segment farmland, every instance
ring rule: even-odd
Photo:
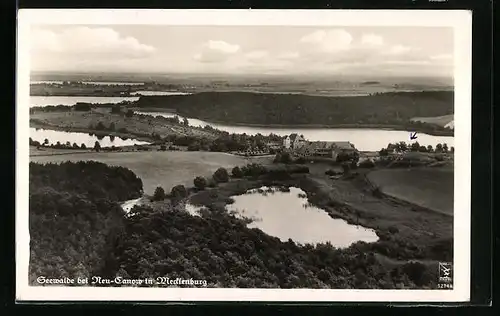
[[[443,168],[424,168],[402,169],[384,169],[374,171],[368,174],[368,179],[384,193],[394,197],[423,207],[432,209],[447,214],[453,214],[454,186],[453,187],[454,176],[453,169],[448,167]]]
[[[113,166],[122,166],[130,169],[143,180],[145,194],[153,194],[154,190],[157,186],[161,186],[166,190],[170,190],[174,185],[181,184],[192,186],[193,179],[197,176],[209,176],[220,167],[230,168],[237,165],[245,165],[248,161],[257,162],[265,162],[271,158],[254,158],[246,159],[243,157],[222,153],[208,152],[156,151],[154,152],[129,152],[73,154],[44,156],[33,156],[29,159],[33,162],[44,163],[58,163],[66,161],[84,161],[95,160]]]

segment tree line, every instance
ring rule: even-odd
[[[142,96],[133,106],[148,108],[166,108],[173,109],[182,116],[192,117],[217,122],[246,124],[279,125],[309,125],[313,124],[329,126],[346,124],[352,126],[376,125],[397,126],[429,132],[453,133],[448,129],[437,125],[410,121],[415,117],[432,117],[453,114],[454,95],[452,91],[424,91],[420,92],[408,92],[386,93],[369,96],[343,97],[333,97],[278,94],[263,94],[247,92],[205,92],[189,95],[161,96]]]
[[[425,146],[418,143],[420,142],[415,142],[408,144],[403,141],[396,143],[389,143],[386,148],[382,148],[379,152],[380,156],[387,156],[391,153],[401,153],[409,151],[416,152],[439,153],[450,153],[448,152],[454,153],[454,147],[451,145],[450,149],[446,143],[438,143],[434,149],[432,145]]]

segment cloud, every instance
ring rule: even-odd
[[[291,60],[298,59],[300,56],[301,55],[297,52],[287,51],[289,52],[283,52],[279,54],[278,54],[276,58],[282,60]]]
[[[304,36],[300,39],[300,43],[304,44],[311,50],[321,52],[329,53],[336,52],[349,49],[353,39],[350,33],[342,29],[334,29],[330,30],[318,30]]]
[[[264,58],[269,57],[269,53],[267,51],[261,50],[255,50],[257,51],[252,51],[245,54],[245,56],[248,60],[253,61],[258,61],[263,59]]]
[[[383,45],[384,41],[382,37],[378,35],[374,34],[364,34],[361,39],[361,41],[362,45],[371,46],[379,46]]]
[[[240,51],[240,46],[235,44],[231,44],[224,41],[218,40],[210,40],[203,44],[201,52],[194,55],[194,59],[201,62],[210,63],[219,62],[223,62],[227,60],[233,55]]]
[[[388,51],[386,53],[390,55],[400,55],[408,53],[412,51],[412,48],[408,46],[400,45],[395,45],[391,47],[390,47]]]
[[[149,45],[142,44],[135,38],[129,36],[124,37],[114,30],[106,27],[93,27],[71,27],[57,33],[53,31],[41,29],[34,29],[31,36],[31,48],[34,52],[44,54],[70,54],[82,56],[86,58],[99,55],[113,56],[113,58],[130,57],[134,58],[145,57],[155,52],[155,48]]]

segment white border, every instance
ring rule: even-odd
[[[16,264],[16,300],[21,301],[208,301],[249,301],[334,302],[338,301],[447,302],[464,302],[470,300],[470,223],[471,101],[471,69],[472,15],[470,11],[390,10],[200,10],[120,10],[95,9],[21,9],[18,13],[17,107],[16,142]],[[29,236],[29,210],[28,183],[29,147],[27,142],[29,127],[29,54],[28,39],[31,24],[108,24],[205,25],[278,25],[319,26],[445,26],[454,28],[455,62],[455,148],[454,255],[454,290],[351,290],[271,289],[224,289],[126,288],[34,287],[28,286]]]

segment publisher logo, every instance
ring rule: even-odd
[[[449,284],[453,283],[453,270],[452,263],[446,262],[439,262],[439,283],[444,283]]]

